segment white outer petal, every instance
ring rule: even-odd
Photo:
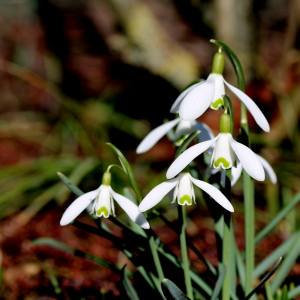
[[[132,202],[132,201],[121,195],[117,193],[111,189],[111,193],[114,199],[132,220],[140,226],[145,229],[149,229],[150,227],[149,223],[143,215],[143,214],[139,212],[138,207],[137,205]]]
[[[191,181],[202,190],[204,191],[208,194],[219,204],[224,208],[229,211],[234,213],[234,209],[232,205],[228,199],[215,187],[210,184],[200,180],[198,180],[190,176]]]
[[[256,104],[251,98],[241,91],[228,83],[224,80],[225,83],[232,92],[242,101],[250,112],[257,123],[264,131],[268,132],[270,131],[270,127],[268,122],[264,115]]]
[[[277,177],[273,169],[269,163],[262,157],[261,156],[256,154],[257,156],[257,157],[261,163],[266,173],[266,174],[269,178],[272,183],[275,184],[277,183]]]
[[[169,131],[178,123],[182,120],[178,117],[177,119],[167,122],[159,126],[150,132],[143,140],[138,146],[136,151],[138,154],[143,153],[147,151],[151,148]]]
[[[207,110],[211,103],[213,98],[215,89],[214,80],[209,76],[207,80],[201,85],[197,86],[188,93],[184,99],[183,99],[179,109],[179,113],[180,117],[184,120],[191,121],[196,119],[200,116]]]
[[[160,202],[163,198],[169,191],[175,187],[178,182],[179,178],[174,178],[174,179],[164,182],[158,185],[149,192],[142,201],[139,206],[139,212],[143,212],[150,209]]]
[[[200,139],[202,143],[203,142],[214,138],[215,137],[213,132],[209,126],[204,123],[194,120],[193,122],[192,120],[192,127],[194,131],[199,130],[201,131],[200,135]]]
[[[255,179],[259,181],[263,181],[265,178],[265,173],[263,167],[261,163],[254,152],[249,148],[242,144],[237,142],[231,137],[229,139],[230,144],[232,148],[242,165],[242,166],[249,175]]]
[[[218,139],[219,135],[218,136],[211,140],[200,143],[193,146],[188,149],[181,154],[171,165],[167,171],[166,177],[169,179],[175,176],[179,173],[196,157],[206,150]]]
[[[95,199],[101,186],[99,188],[93,191],[86,193],[79,197],[74,201],[71,204],[66,210],[63,215],[61,219],[60,224],[62,226],[66,225],[72,222],[84,209],[88,207],[91,202]]]
[[[202,81],[199,83],[193,84],[193,85],[183,91],[176,99],[171,108],[170,112],[173,113],[178,113],[180,105],[185,96],[193,89],[197,86],[198,86],[204,83],[206,81]]]
[[[231,170],[231,186],[233,186],[237,181],[240,177],[242,172],[242,165],[238,160],[237,165],[237,167],[233,167]]]

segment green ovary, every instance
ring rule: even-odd
[[[186,205],[190,205],[192,204],[192,200],[190,196],[188,195],[184,195],[179,199],[178,204],[183,205],[188,204]]]
[[[218,109],[219,107],[224,105],[224,100],[221,98],[217,99],[216,101],[212,102],[211,107],[213,109]]]
[[[101,208],[97,210],[96,214],[97,216],[101,216],[101,215],[106,218],[110,217],[109,216],[109,213],[107,207],[104,206],[102,207]]]
[[[213,166],[216,168],[220,167],[221,164],[222,166],[222,167],[226,169],[231,167],[230,161],[229,163],[225,158],[221,157],[219,158],[215,161],[214,160]]]

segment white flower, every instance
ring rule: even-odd
[[[259,181],[263,181],[265,177],[264,170],[260,161],[257,157],[255,153],[250,149],[244,145],[235,141],[230,133],[220,133],[215,138],[195,145],[191,147],[182,153],[171,165],[168,170],[166,175],[168,179],[172,178],[184,169],[192,160],[205,151],[210,147],[214,145],[214,150],[211,161],[211,165],[215,168],[219,168],[226,169],[230,168],[235,165],[236,161],[238,160],[249,175],[255,179]]]
[[[264,169],[267,176],[273,184],[276,184],[277,182],[277,177],[273,169],[269,163],[263,158],[260,155],[256,154],[256,155],[258,159],[261,163]],[[232,169],[231,177],[231,186],[233,186],[237,181],[241,175],[242,171],[242,164],[239,162],[237,162],[237,167]]]
[[[103,217],[107,218],[111,215],[115,215],[114,208],[114,204],[113,199],[116,201],[132,220],[140,226],[145,229],[149,229],[150,226],[146,219],[138,210],[138,206],[136,205],[130,200],[114,191],[111,186],[103,183],[99,188],[93,191],[84,194],[76,199],[67,209],[64,213],[61,219],[60,223],[61,227],[70,223],[84,210],[93,202],[92,210],[91,213],[95,213],[98,217],[104,216]]]
[[[232,213],[234,211],[233,207],[226,197],[215,187],[203,181],[195,179],[188,173],[180,173],[177,177],[171,180],[164,182],[160,184],[150,191],[142,201],[139,206],[139,211],[143,212],[153,207],[162,200],[164,196],[172,190],[173,190],[173,202],[177,201],[179,205],[190,205],[195,201],[195,197],[193,185],[194,184],[207,193],[218,203],[224,208]]]
[[[193,85],[180,94],[171,108],[171,113],[178,113],[183,120],[195,120],[207,110],[209,106],[214,109],[217,109],[224,104],[223,96],[225,92],[224,82],[228,88],[232,91],[247,108],[253,116],[258,125],[265,131],[269,133],[270,129],[268,122],[263,114],[253,100],[240,90],[226,82],[221,74],[217,74],[211,73],[207,79],[207,80]]]
[[[178,124],[178,125],[175,131],[175,141],[176,141],[183,136],[185,137],[193,132],[197,130],[201,130],[201,141],[205,141],[210,139],[214,137],[212,130],[205,124],[194,120],[192,121],[185,121],[179,118],[170,121],[165,123],[159,126],[150,132],[142,141],[137,148],[136,152],[139,154],[146,152],[150,149],[165,135],[174,127]]]

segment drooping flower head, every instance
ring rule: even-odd
[[[212,154],[211,163],[212,167],[217,168],[227,169],[235,166],[237,161],[241,163],[243,167],[250,176],[259,181],[263,181],[265,179],[265,175],[263,167],[260,161],[252,150],[244,145],[235,141],[230,132],[230,117],[226,114],[222,114],[220,121],[220,133],[214,138],[208,141],[197,144],[191,147],[185,151],[172,163],[167,172],[167,178],[169,179],[174,177],[186,167],[192,160],[212,146],[214,147],[213,156]]]
[[[100,217],[108,218],[111,215],[115,216],[114,199],[134,222],[140,226],[145,229],[149,229],[150,226],[146,219],[138,210],[138,206],[130,200],[114,191],[113,190],[110,185],[111,183],[111,172],[105,172],[102,179],[102,183],[99,188],[93,191],[84,194],[76,199],[67,209],[64,213],[61,219],[60,223],[61,227],[70,223],[84,210],[92,203],[92,209],[90,213]]]
[[[225,94],[225,88],[224,83],[237,97],[247,108],[253,116],[258,125],[265,131],[269,133],[270,129],[268,122],[263,114],[254,101],[241,91],[225,81],[222,74],[224,67],[225,57],[223,53],[219,52],[214,56],[212,72],[208,77],[207,80],[201,82],[193,85],[180,94],[171,108],[171,113],[178,113],[183,120],[195,120],[200,116],[210,107],[213,109],[218,109],[224,105],[223,95]]]
[[[150,209],[160,202],[164,197],[166,195],[171,191],[173,192],[173,202],[176,202],[180,205],[190,205],[194,202],[195,204],[195,197],[193,184],[197,186],[202,190],[209,194],[212,198],[224,208],[232,213],[234,210],[231,204],[225,196],[216,188],[210,184],[200,180],[195,179],[188,173],[182,172],[175,178],[160,184],[151,190],[142,201],[139,206],[139,211],[143,212]]]

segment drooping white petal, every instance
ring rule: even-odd
[[[191,121],[196,119],[206,111],[210,105],[212,101],[214,94],[215,87],[213,78],[209,76],[207,80],[201,85],[197,86],[188,93],[182,101],[179,109],[179,113],[180,117],[184,120],[189,120]]]
[[[249,148],[242,144],[237,142],[231,137],[230,136],[229,141],[231,146],[246,172],[253,178],[259,181],[263,181],[265,178],[265,173],[263,168],[262,165],[254,152]]]
[[[209,126],[204,123],[194,120],[193,122],[192,120],[192,127],[194,131],[199,130],[201,131],[200,135],[200,139],[202,143],[203,142],[214,138],[215,137],[213,132]]]
[[[202,190],[206,192],[208,194],[219,204],[224,208],[229,211],[233,213],[234,209],[232,205],[226,197],[215,187],[210,184],[200,180],[198,180],[190,176],[191,181]]]
[[[241,91],[228,83],[224,80],[225,83],[232,92],[242,101],[250,112],[257,123],[264,131],[268,132],[270,131],[270,127],[268,122],[264,115],[256,104],[251,98]]]
[[[237,168],[233,167],[231,171],[231,186],[233,186],[237,181],[240,177],[242,172],[242,165],[238,160],[237,164]]]
[[[223,167],[221,168],[226,169],[231,168],[234,163],[235,163],[236,157],[232,149],[231,148],[229,141],[229,137],[231,137],[231,134],[225,133],[220,133],[218,139],[215,144],[214,151],[213,153],[211,162],[213,167],[216,168]]]
[[[89,205],[96,197],[100,188],[96,189],[96,190],[86,193],[79,197],[74,201],[71,204],[66,210],[63,215],[61,219],[60,224],[62,226],[66,225],[73,221],[83,210],[89,206]]]
[[[175,125],[181,121],[181,120],[182,119],[178,118],[177,119],[167,122],[159,126],[150,132],[143,140],[138,146],[136,151],[138,154],[143,153],[147,151],[153,147],[163,136],[167,134],[167,132],[171,130]]]
[[[174,178],[174,179],[164,182],[160,184],[151,190],[142,201],[139,206],[139,211],[142,212],[149,210],[162,200],[165,195],[172,189],[175,187],[178,181],[178,178]]]
[[[273,169],[269,163],[262,157],[261,156],[256,154],[257,156],[257,157],[261,163],[266,173],[266,174],[269,178],[272,183],[275,184],[277,183],[277,177]]]
[[[218,136],[211,140],[200,143],[193,146],[188,149],[181,154],[171,165],[167,171],[166,177],[169,179],[175,176],[179,173],[196,157],[206,150],[218,139],[219,135]]]
[[[193,89],[198,86],[204,83],[206,81],[201,81],[201,82],[194,84],[188,88],[183,91],[176,99],[171,108],[170,112],[173,113],[178,113],[180,105],[185,96]]]
[[[215,82],[215,89],[214,94],[210,108],[217,110],[218,109],[223,105],[224,105],[223,95],[225,94],[224,79],[222,75],[218,74],[212,74],[209,76],[214,76]]]
[[[114,199],[132,220],[140,226],[145,229],[149,229],[150,227],[149,223],[143,215],[143,214],[139,212],[138,207],[137,205],[132,202],[132,201],[121,195],[117,193],[111,189],[111,193]]]
[[[192,123],[191,121],[187,121],[181,120],[178,125],[175,131],[175,134],[177,139],[181,137],[182,136],[188,135],[192,133],[193,132]]]

